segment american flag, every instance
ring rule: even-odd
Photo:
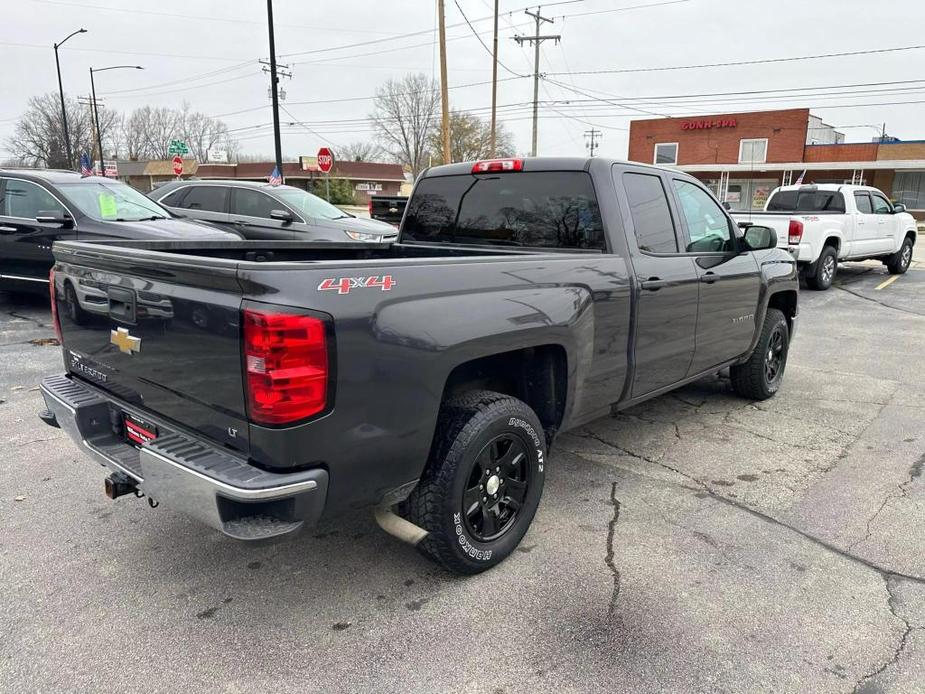
[[[806,174],[806,170],[804,170],[795,182],[794,185],[802,185],[804,178]]]
[[[82,177],[84,177],[92,175],[92,168],[90,158],[87,153],[83,153],[80,158],[80,173]]]
[[[274,168],[269,177],[269,184],[275,186],[281,185],[283,181],[282,182],[282,177],[278,167],[274,167]]]

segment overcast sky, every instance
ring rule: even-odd
[[[868,141],[878,134],[871,126],[886,122],[889,134],[905,139],[925,139],[925,48],[799,61],[652,71],[659,68],[902,48],[925,44],[925,1],[891,0],[877,4],[855,0],[751,2],[747,0],[577,0],[547,3],[542,12],[556,21],[542,26],[542,34],[562,34],[561,44],[543,43],[540,69],[549,76],[541,82],[539,154],[555,155],[584,153],[584,132],[594,126],[603,132],[600,155],[626,157],[628,120],[654,114],[682,116],[808,106],[830,124],[844,127],[848,141]],[[81,26],[90,32],[73,37],[61,51],[63,81],[67,94],[89,93],[88,68],[128,63],[144,65],[145,71],[112,71],[97,75],[97,90],[107,106],[126,111],[145,104],[178,107],[186,100],[193,109],[224,119],[248,153],[273,153],[267,80],[256,60],[268,57],[264,0],[4,0],[0,28],[0,143],[5,142],[28,97],[57,89],[52,44]],[[276,0],[274,5],[278,55],[294,75],[282,85],[287,94],[281,119],[306,124],[283,129],[283,151],[290,156],[315,153],[318,147],[374,138],[367,117],[377,85],[415,70],[438,76],[434,0]],[[518,151],[529,151],[532,80],[510,74],[532,74],[532,48],[519,48],[512,36],[533,33],[532,19],[524,15],[525,0],[501,0],[500,50],[499,88],[500,120],[512,130]],[[450,106],[488,116],[490,84],[491,72],[491,58],[466,24],[454,0],[447,0]],[[491,47],[491,0],[457,0],[487,46]],[[807,88],[801,92],[706,97],[720,93]],[[860,88],[844,85],[896,82]],[[602,74],[564,74],[608,69]]]

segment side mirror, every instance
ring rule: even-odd
[[[275,209],[270,212],[270,218],[279,221],[286,223],[291,223],[293,220],[292,214],[288,211],[279,209]]]
[[[71,228],[73,225],[73,219],[68,213],[60,210],[39,210],[35,221],[41,224],[58,224],[63,228]]]
[[[755,225],[751,225],[745,230],[744,237],[744,241],[748,249],[752,251],[765,250],[777,247],[777,236],[775,230],[771,227]]]
[[[722,205],[723,208],[728,211],[731,211],[732,208],[730,203],[728,202],[723,202]]]
[[[906,211],[906,207],[903,203],[898,203],[893,205],[893,213],[896,214],[901,213]]]

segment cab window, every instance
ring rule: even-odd
[[[679,252],[673,221],[666,193],[660,177],[655,175],[629,172],[623,175],[624,188],[630,207],[637,244],[640,251],[663,254]]]
[[[874,214],[892,214],[892,205],[884,197],[876,193],[871,193],[871,197],[872,201]]]
[[[229,188],[222,186],[193,186],[179,204],[178,207],[184,209],[205,211],[222,213],[226,210]]]
[[[3,195],[0,201],[0,214],[7,216],[28,219],[35,219],[41,212],[66,212],[65,208],[45,189],[31,182],[13,179],[6,179]]]
[[[872,214],[873,210],[869,195],[865,192],[855,192],[854,195],[857,208],[859,213],[864,214]]]
[[[695,184],[678,179],[671,179],[680,202],[681,212],[687,227],[688,235],[686,251],[691,253],[722,252],[732,250],[732,241],[733,235],[730,223],[719,204],[704,190]]]

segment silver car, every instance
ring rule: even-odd
[[[389,242],[397,239],[397,230],[389,224],[348,214],[326,201],[299,188],[283,185],[273,186],[266,183],[236,180],[186,180],[167,183],[147,195],[178,216],[205,221],[236,232],[246,239],[299,240],[337,242]]]

